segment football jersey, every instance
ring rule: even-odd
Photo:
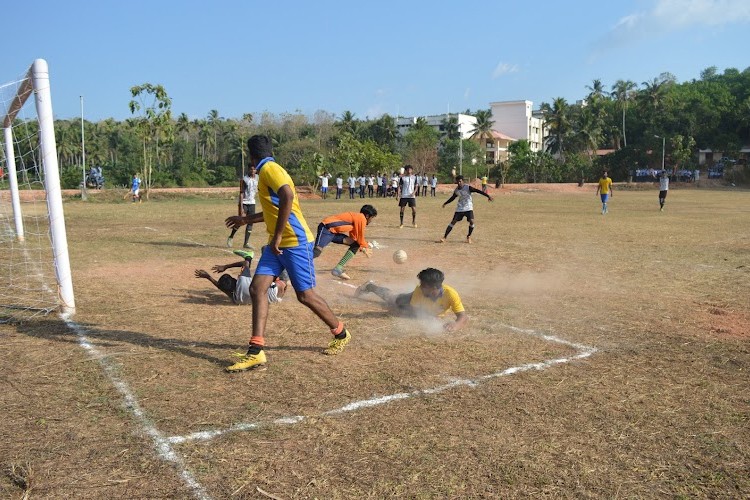
[[[252,279],[252,277],[249,269],[244,269],[237,278],[235,289],[233,295],[233,302],[242,305],[247,305],[252,303],[250,293],[250,286]]]
[[[290,187],[293,195],[291,212],[282,233],[280,247],[294,247],[314,241],[314,236],[310,230],[302,214],[294,183],[286,170],[273,160],[272,156],[263,160],[257,165],[258,179],[258,195],[262,209],[263,217],[269,236],[269,244],[273,237],[279,213],[279,190],[286,185]]]
[[[473,210],[473,202],[471,194],[470,186],[467,184],[462,185],[464,186],[458,187],[454,191],[454,195],[457,196],[458,200],[456,208],[456,212],[464,212]]]
[[[419,286],[417,286],[412,294],[410,305],[416,309],[437,316],[444,316],[449,310],[456,314],[465,310],[457,291],[448,285],[442,285],[442,293],[438,297],[434,299],[424,296]]]
[[[400,183],[401,193],[400,198],[415,198],[416,184],[416,178],[413,174],[409,176],[405,175],[401,177]]]
[[[612,182],[611,178],[607,177],[608,178],[600,178],[599,182],[600,192],[602,194],[607,194],[609,193]]]
[[[244,188],[243,199],[242,204],[255,204],[258,187],[258,179],[257,175],[253,177],[246,175],[243,178]]]

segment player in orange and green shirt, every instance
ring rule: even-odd
[[[321,255],[323,248],[331,242],[350,246],[349,248],[337,265],[331,272],[335,276],[347,280],[351,278],[343,270],[346,264],[358,251],[362,251],[365,255],[370,256],[369,246],[365,238],[366,227],[377,215],[377,210],[371,205],[367,204],[362,206],[359,213],[351,212],[346,212],[330,216],[323,220],[318,227],[313,253],[315,258]]]
[[[464,327],[468,323],[468,318],[458,292],[453,288],[443,283],[444,275],[442,271],[434,268],[428,268],[421,271],[417,276],[420,282],[418,286],[410,293],[396,294],[386,287],[376,286],[372,280],[357,288],[354,295],[358,297],[367,292],[373,293],[385,301],[387,305],[399,313],[410,316],[444,317],[449,311],[455,314],[455,320],[445,323],[442,327],[447,331],[456,331]]]

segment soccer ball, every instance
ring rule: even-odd
[[[399,264],[403,264],[407,259],[407,253],[403,250],[397,250],[393,255],[393,259],[395,263]]]

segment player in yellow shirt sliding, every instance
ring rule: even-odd
[[[447,331],[452,332],[463,328],[469,321],[459,295],[456,290],[447,285],[443,284],[444,276],[443,272],[434,268],[428,268],[421,271],[417,276],[420,282],[418,286],[411,293],[396,294],[386,287],[377,286],[373,281],[369,281],[357,288],[354,296],[358,297],[368,292],[373,293],[385,301],[389,308],[395,310],[398,314],[410,316],[422,316],[443,317],[449,310],[455,314],[455,321],[446,322],[442,327]]]

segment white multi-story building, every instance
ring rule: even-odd
[[[538,112],[532,110],[533,102],[527,100],[491,102],[492,137],[485,137],[482,142],[485,154],[485,160],[487,164],[495,164],[508,159],[508,148],[511,143],[523,139],[527,140],[532,151],[542,151],[544,142],[545,128],[543,116]],[[460,114],[445,114],[425,116],[426,123],[442,134],[445,130],[444,124],[448,117],[456,117],[461,138],[465,140],[471,139],[475,129],[477,121],[473,115]],[[416,124],[418,117],[398,117],[397,126],[400,135],[404,135],[410,128]]]
[[[442,135],[445,131],[444,122],[450,117],[457,117],[458,130],[462,139],[469,139],[476,125],[476,119],[473,115],[459,114],[447,114],[433,115],[421,117],[399,117],[396,122],[399,134],[403,136],[410,128],[416,124],[418,118],[424,118],[429,126],[435,129]]]
[[[490,104],[491,108],[493,125],[492,129],[515,140],[519,140],[523,139],[527,140],[532,151],[540,151],[543,149],[544,135],[544,120],[533,112],[533,102],[526,100],[521,100],[517,101],[512,101],[494,102]]]

